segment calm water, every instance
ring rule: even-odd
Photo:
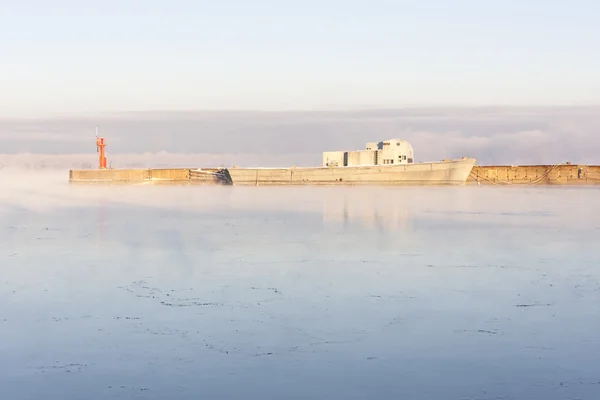
[[[64,174],[16,180],[0,174],[3,192],[0,196],[0,391],[4,399],[282,399],[600,399],[600,207],[600,189],[591,188],[485,187],[435,188],[376,188],[156,187],[87,188],[66,186]]]

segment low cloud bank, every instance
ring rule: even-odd
[[[24,168],[89,168],[97,165],[93,128],[98,124],[107,141],[107,156],[114,167],[164,167],[261,166],[320,165],[322,151],[362,149],[366,142],[395,138],[407,139],[415,149],[417,161],[437,160],[465,156],[477,157],[479,164],[551,164],[569,161],[576,163],[600,164],[600,107],[501,107],[457,108],[442,107],[338,112],[175,112],[132,113],[40,120],[0,120],[0,165]]]
[[[127,154],[108,154],[107,159],[112,168],[201,168],[243,166],[268,166],[281,167],[314,165],[321,162],[320,155],[310,154],[287,154],[279,155],[249,154],[199,154],[171,153],[162,151],[157,153]],[[96,153],[86,154],[38,154],[24,153],[22,154],[0,154],[0,168],[7,169],[32,170],[86,169],[97,168],[98,160]]]

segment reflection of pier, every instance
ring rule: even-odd
[[[98,207],[97,209],[98,213],[97,226],[97,233],[96,244],[99,249],[104,243],[105,239],[106,227],[106,214],[107,202],[105,199],[101,199],[98,203]]]
[[[344,193],[340,197],[325,199],[323,202],[323,222],[328,223],[342,223],[346,226],[357,224],[365,228],[380,230],[403,230],[412,228],[411,207],[410,202],[406,199],[402,199],[398,192],[393,192],[389,193],[389,198],[385,198],[386,194],[378,193]]]

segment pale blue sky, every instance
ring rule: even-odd
[[[391,1],[315,0],[293,1],[255,0],[186,1],[182,0],[92,0],[0,0],[0,116],[152,109],[298,109],[392,107],[407,105],[556,104],[600,104],[600,1],[504,0]]]

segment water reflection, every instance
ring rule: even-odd
[[[126,188],[89,192],[90,205],[73,207],[81,190],[46,188],[69,207],[36,204],[33,197],[0,217],[0,302],[0,389],[6,398],[169,399],[215,398],[324,398],[514,399],[595,398],[597,391],[600,317],[596,305],[600,299],[597,211],[597,191],[494,190],[478,188],[444,189],[292,188],[144,188],[137,194]]]
[[[338,223],[347,228],[351,225],[356,225],[363,228],[380,232],[387,231],[410,230],[412,227],[411,204],[395,192],[389,192],[387,201],[383,201],[378,195],[378,193],[357,190],[353,193],[343,193],[338,197],[331,196],[323,198],[323,219],[324,223],[331,225]]]

